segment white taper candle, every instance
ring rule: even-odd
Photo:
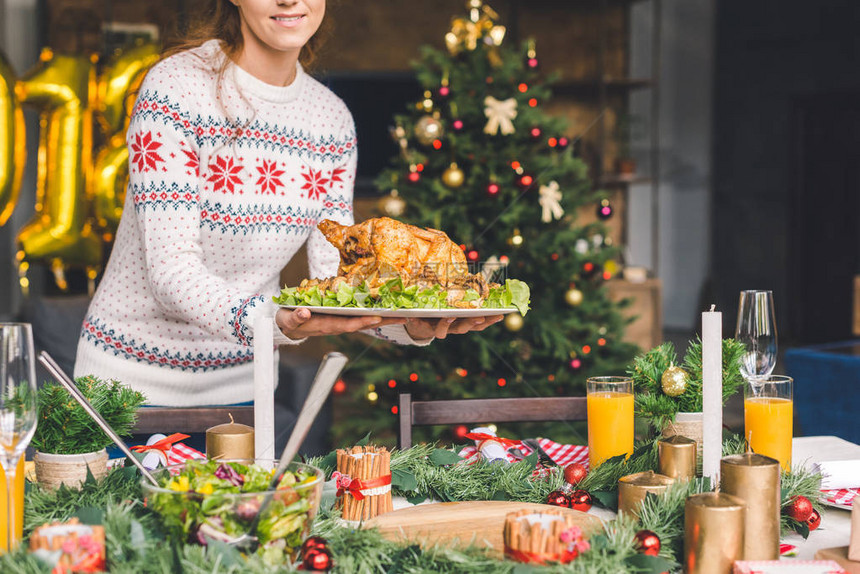
[[[274,394],[275,390],[273,317],[262,312],[254,321],[254,415],[255,447],[256,459],[271,460],[275,458]]]
[[[722,314],[712,305],[710,310],[702,313],[703,407],[703,428],[702,451],[703,459],[702,470],[703,476],[711,478],[712,487],[718,483],[722,443]]]

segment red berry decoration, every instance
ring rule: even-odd
[[[635,544],[637,552],[652,556],[658,556],[661,546],[661,542],[657,534],[649,530],[641,530],[635,534]]]
[[[579,463],[571,463],[564,468],[564,478],[566,482],[574,486],[584,479],[587,474],[587,470],[583,464]]]
[[[547,500],[547,504],[556,506],[565,507],[570,507],[571,500],[567,493],[560,490],[556,490],[548,494]]]
[[[315,571],[328,571],[334,566],[331,554],[327,548],[315,547],[317,548],[310,548],[307,552],[303,553],[303,557],[302,564],[306,570]]]
[[[814,531],[820,526],[821,522],[821,517],[818,511],[813,509],[810,516],[806,522],[810,531]]]
[[[804,522],[810,519],[814,510],[812,504],[809,499],[803,496],[795,496],[790,504],[786,509],[785,513],[790,517],[799,522]]]
[[[312,548],[327,548],[327,541],[323,538],[319,536],[309,536],[303,543],[301,549],[303,554]]]
[[[592,506],[592,497],[587,491],[579,489],[573,492],[570,497],[570,508],[583,512],[587,512]]]

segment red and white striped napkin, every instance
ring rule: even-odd
[[[860,488],[845,488],[847,489],[827,490],[821,490],[824,503],[851,509],[850,508],[855,497],[860,496]]]
[[[541,448],[550,458],[554,462],[560,467],[564,467],[571,463],[576,462],[583,464],[587,470],[589,466],[588,457],[588,447],[585,445],[572,445],[557,443],[549,439],[543,438],[539,438],[538,443]],[[521,444],[517,447],[508,449],[506,457],[509,462],[515,462],[532,453],[532,449],[525,444]],[[458,454],[463,458],[473,458],[478,452],[475,446],[469,445],[460,450]],[[520,450],[521,454],[516,452]]]

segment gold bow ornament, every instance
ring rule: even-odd
[[[483,132],[489,135],[496,135],[500,130],[502,135],[508,135],[515,132],[515,128],[512,121],[517,115],[517,101],[512,97],[501,101],[491,96],[487,96],[484,101],[485,107],[485,114],[488,120]]]
[[[559,219],[563,216],[564,211],[560,203],[562,196],[559,185],[555,180],[548,183],[550,184],[540,186],[539,191],[539,202],[542,208],[542,214],[541,218],[544,223],[548,223],[555,219]]]

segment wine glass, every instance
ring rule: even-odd
[[[24,323],[0,323],[0,448],[0,462],[5,470],[7,491],[6,503],[7,515],[7,548],[10,552],[13,547],[15,527],[13,507],[14,503],[13,486],[17,466],[36,429],[37,413],[35,358],[31,325]]]
[[[740,366],[741,372],[755,390],[754,382],[756,377],[765,376],[772,374],[777,360],[777,332],[775,320],[773,297],[772,290],[744,290],[740,294],[736,331],[735,338],[745,345],[746,351]]]

